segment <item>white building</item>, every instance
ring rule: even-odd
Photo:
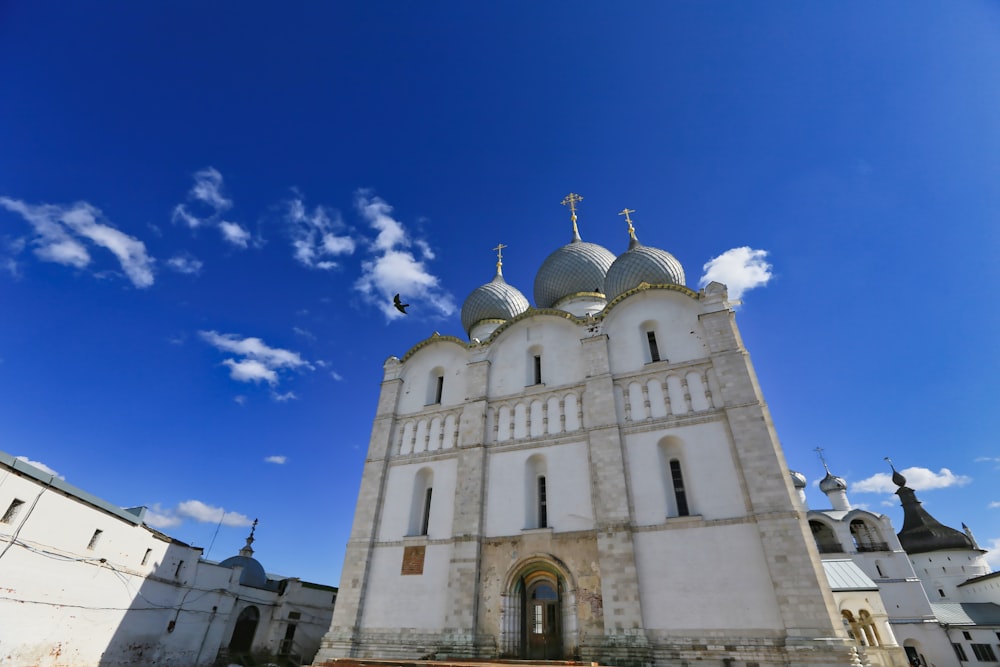
[[[337,589],[291,579],[271,579],[252,555],[252,532],[240,554],[217,564],[202,560],[202,550],[180,542],[142,524],[145,508],[121,509],[7,454],[0,452],[0,593],[0,664],[16,666],[130,667],[141,665],[188,667],[213,664],[219,654],[262,652],[291,658],[295,665],[310,661],[330,621]]]
[[[615,664],[776,666],[859,664],[792,485],[771,418],[737,328],[725,286],[714,282],[699,293],[686,288],[682,266],[667,252],[639,244],[629,220],[630,247],[617,258],[603,247],[581,241],[576,225],[575,196],[571,196],[573,240],[549,255],[538,272],[534,287],[535,307],[502,277],[500,261],[494,279],[472,292],[462,308],[462,321],[470,342],[437,334],[387,361],[334,617],[315,664],[339,657],[460,657],[571,658]],[[886,653],[905,665],[901,649],[886,647]]]
[[[906,479],[894,470],[893,480],[897,485],[904,513],[904,524],[897,536],[887,516],[850,506],[846,481],[829,473],[818,484],[830,501],[831,509],[808,510],[809,524],[834,591],[834,596],[852,638],[858,643],[862,654],[879,660],[887,641],[903,646],[909,664],[940,667],[957,666],[966,661],[999,663],[1000,649],[1000,573],[992,573],[969,530],[964,533],[941,524],[922,508],[913,490],[905,486]],[[834,582],[850,579],[831,571],[845,568],[847,563],[854,564],[868,583],[855,576],[850,596],[845,587]],[[804,508],[806,479],[796,472],[791,474]]]

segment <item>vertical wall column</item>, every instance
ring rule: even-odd
[[[629,636],[632,645],[645,645],[638,578],[632,533],[622,436],[618,425],[608,351],[608,336],[603,335],[582,339],[584,365],[587,378],[583,396],[585,428],[588,433],[591,482],[598,535],[597,540],[603,608],[605,635]],[[618,646],[623,645],[620,636],[613,643]]]
[[[720,399],[727,416],[739,469],[745,484],[748,508],[756,523],[784,626],[791,642],[801,638],[846,638],[812,538],[792,487],[788,469],[771,418],[727,300],[726,287],[713,282],[705,289],[700,322],[704,328],[713,366],[720,385]]]
[[[385,373],[372,430],[350,537],[347,547],[336,604],[329,632],[323,638],[320,649],[315,659],[316,663],[339,657],[354,657],[360,636],[365,590],[367,586],[373,548],[381,517],[375,515],[383,505],[388,464],[395,423],[395,416],[402,380],[397,377],[401,364],[393,356],[385,363]]]
[[[483,533],[486,451],[486,395],[490,361],[469,362],[465,375],[466,399],[458,428],[457,458],[452,536],[452,553],[449,569],[444,622],[450,649],[449,654],[454,657],[493,657],[496,648],[493,642],[477,636],[477,619],[479,603],[478,583],[481,553],[481,538]]]

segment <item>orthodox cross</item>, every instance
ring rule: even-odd
[[[823,448],[819,447],[815,448],[815,450],[818,454],[828,474],[830,474],[830,470],[825,459],[823,455]]]
[[[628,231],[631,238],[635,239],[635,232],[634,227],[629,214],[635,212],[635,210],[626,208],[622,210],[624,211],[618,213],[618,215],[624,215],[626,221],[628,225]]]
[[[582,201],[583,197],[575,193],[570,192],[562,201],[561,204],[570,208],[573,227],[574,239],[579,239],[579,234],[577,225],[576,204],[581,201]]]
[[[499,243],[497,247],[493,248],[492,250],[496,251],[498,256],[497,267],[497,271],[499,275],[501,273],[502,261],[502,250],[508,246],[504,244]]]

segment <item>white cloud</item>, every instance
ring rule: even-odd
[[[1000,501],[993,501],[988,504],[988,508],[992,509],[999,508],[1000,508]]]
[[[316,339],[315,335],[309,331],[296,326],[293,327],[293,332],[302,337],[312,340]],[[316,363],[321,366],[326,362],[318,361]]]
[[[227,242],[241,248],[245,248],[248,246],[251,236],[249,231],[237,223],[225,221],[220,221],[219,227],[223,237]]]
[[[714,280],[724,284],[728,287],[729,298],[738,301],[747,290],[766,285],[772,277],[772,267],[765,259],[768,253],[764,250],[756,250],[745,246],[731,249],[712,259],[703,266],[704,273],[699,282],[699,287],[704,287]]]
[[[185,520],[189,519],[199,522],[225,525],[232,527],[250,526],[252,522],[248,517],[242,514],[209,505],[199,500],[188,500],[180,503],[174,508],[164,508],[158,503],[147,507],[145,521],[148,525],[158,528],[166,528],[178,526]]]
[[[274,401],[281,402],[286,402],[292,400],[297,400],[298,396],[292,391],[288,391],[287,393],[281,394],[275,392],[271,394]]]
[[[187,204],[182,203],[175,206],[172,213],[172,220],[175,224],[180,223],[192,229],[217,226],[224,240],[231,245],[244,249],[248,247],[251,239],[251,233],[241,225],[235,222],[223,220],[221,216],[233,206],[233,201],[223,193],[223,178],[220,172],[213,167],[207,167],[193,174],[194,184],[187,194],[187,200],[196,207],[208,212],[203,214],[194,213]]]
[[[15,456],[15,458],[35,467],[44,472],[55,477],[64,480],[65,476],[57,472],[44,463],[32,460],[24,456]]]
[[[288,226],[294,252],[293,257],[306,267],[326,270],[334,268],[339,265],[333,258],[353,254],[356,247],[356,241],[347,234],[337,234],[344,229],[344,225],[338,213],[321,206],[315,207],[309,212],[300,196],[287,201],[284,219]]]
[[[1000,538],[991,539],[986,546],[987,551],[988,551],[985,557],[988,563],[994,571],[1000,569]]]
[[[343,381],[343,378],[344,379],[342,375],[336,371],[331,371],[330,374],[333,379],[337,381]]]
[[[214,331],[199,331],[200,338],[220,350],[238,355],[240,359],[227,359],[221,362],[229,368],[231,378],[238,381],[258,383],[264,381],[273,386],[279,382],[278,371],[286,369],[297,369],[312,370],[313,366],[296,352],[279,348],[272,348],[259,338],[253,337],[240,338],[237,334],[220,334]]]
[[[422,240],[411,241],[404,226],[390,215],[393,207],[367,191],[358,191],[355,204],[362,216],[378,233],[370,248],[372,258],[362,262],[362,275],[354,285],[367,302],[377,306],[389,320],[405,316],[393,307],[392,296],[399,292],[408,303],[414,304],[413,312],[429,312],[424,306],[429,306],[431,315],[450,316],[456,309],[453,297],[441,288],[437,277],[430,273],[422,260],[418,260],[409,249],[411,243],[425,249],[422,256],[428,257],[429,247]]]
[[[264,461],[270,463],[280,465],[284,465],[287,461],[287,457],[283,455],[275,455],[271,456],[265,457]]]
[[[33,227],[35,235],[30,242],[37,257],[42,260],[70,266],[80,269],[87,267],[91,262],[91,256],[83,242],[88,241],[98,247],[106,249],[116,257],[126,275],[136,287],[144,288],[153,285],[153,259],[148,255],[143,242],[122,232],[105,219],[100,210],[85,201],[66,206],[50,204],[30,205],[22,201],[0,196],[0,206],[19,214]]]
[[[222,363],[230,368],[230,377],[235,380],[245,382],[260,382],[262,379],[272,385],[277,383],[278,379],[277,373],[261,362],[253,359],[245,359],[238,361],[231,359],[226,359]]]
[[[246,396],[242,395],[238,395],[234,397],[234,402],[242,406],[246,404],[247,399]]]
[[[962,475],[956,475],[947,468],[943,468],[937,473],[926,468],[912,467],[899,471],[906,479],[906,486],[917,491],[962,486],[970,482],[972,478]],[[892,481],[890,473],[878,473],[870,477],[862,480],[851,485],[851,492],[894,493],[898,488]]]
[[[166,261],[166,265],[173,270],[179,273],[193,275],[199,274],[203,266],[203,262],[188,254],[182,254],[171,258]]]

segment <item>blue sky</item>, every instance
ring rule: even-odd
[[[620,254],[628,245],[621,209],[631,207],[639,239],[676,255],[694,289],[712,258],[731,284],[748,281],[738,319],[791,466],[815,481],[824,473],[814,449],[821,446],[833,470],[856,486],[849,497],[902,523],[897,501],[881,486],[885,455],[906,469],[926,507],[945,524],[970,524],[982,544],[1000,547],[1000,412],[997,408],[1000,178],[1000,9],[988,2],[859,4],[695,2],[579,3],[356,2],[292,4],[15,2],[0,10],[0,449],[42,463],[82,488],[121,506],[147,505],[161,529],[222,559],[239,550],[251,519],[259,518],[257,556],[270,572],[337,584],[384,362],[436,331],[462,336],[458,312],[467,294],[492,277],[497,243],[504,242],[504,276],[531,299],[534,274],[547,254],[571,238],[564,195],[579,192],[582,237]],[[395,317],[388,300],[398,290],[412,304],[408,317]],[[813,507],[826,500],[810,486]]]

